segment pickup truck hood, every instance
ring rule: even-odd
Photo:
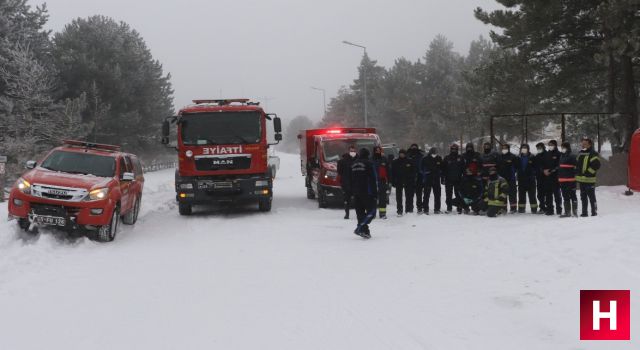
[[[49,185],[76,188],[82,188],[89,190],[97,188],[106,187],[113,178],[98,177],[93,175],[75,174],[53,171],[41,168],[36,168],[23,176],[24,179],[32,184]]]

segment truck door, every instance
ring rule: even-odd
[[[131,187],[132,183],[127,181],[122,181],[125,172],[130,172],[129,168],[127,167],[127,163],[125,157],[121,157],[119,163],[119,181],[120,185],[121,199],[120,198],[121,204],[120,213],[123,214],[129,211],[131,206]]]
[[[312,187],[317,195],[319,188],[318,189],[319,180],[321,163],[321,150],[319,141],[314,141],[314,161],[311,167],[311,181]]]

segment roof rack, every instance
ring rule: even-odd
[[[213,104],[221,106],[225,105],[229,105],[233,103],[238,103],[246,105],[255,105],[255,106],[259,105],[259,102],[250,102],[250,99],[242,98],[237,98],[233,99],[199,99],[193,100],[193,103],[197,105],[204,104]]]
[[[110,151],[118,151],[122,148],[120,146],[105,144],[101,144],[92,142],[73,140],[63,140],[63,144],[66,145],[74,147],[89,148]]]

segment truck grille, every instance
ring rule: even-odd
[[[38,184],[34,184],[32,187],[32,196],[39,197],[49,199],[61,200],[66,201],[73,201],[77,202],[83,200],[87,196],[88,192],[86,189],[64,187],[48,185]]]
[[[200,171],[231,170],[235,170],[248,169],[251,167],[251,155],[244,155],[240,156],[196,156],[195,161],[196,169]]]
[[[31,203],[31,208],[34,213],[40,215],[58,216],[65,217],[73,217],[77,216],[81,209],[76,207],[62,206],[50,205],[35,203]]]

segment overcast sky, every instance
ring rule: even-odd
[[[100,14],[127,22],[142,35],[155,58],[163,63],[165,71],[172,74],[176,109],[196,98],[249,97],[266,103],[269,111],[288,119],[302,113],[318,120],[322,114],[322,93],[309,88],[315,86],[327,89],[327,103],[341,86],[350,84],[356,76],[363,50],[341,44],[344,39],[367,46],[369,55],[383,66],[390,67],[398,56],[415,60],[423,56],[431,40],[440,32],[452,40],[458,53],[466,53],[470,42],[479,36],[488,34],[489,29],[473,17],[473,9],[478,6],[489,9],[498,7],[494,0],[229,0],[48,0],[51,30],[58,31],[74,18]],[[31,4],[40,4],[46,1],[31,0]]]

